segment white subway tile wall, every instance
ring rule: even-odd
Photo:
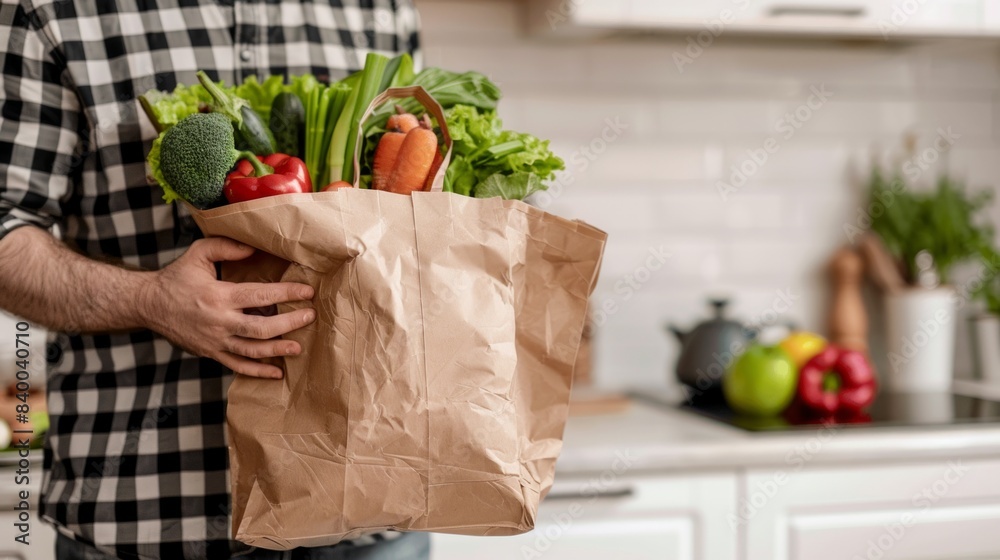
[[[729,296],[732,316],[748,320],[771,318],[783,297],[792,303],[781,318],[811,329],[823,329],[827,294],[823,267],[833,251],[847,241],[844,224],[855,223],[864,200],[864,183],[873,157],[886,160],[899,151],[904,134],[917,133],[919,148],[926,148],[942,130],[956,136],[946,166],[975,187],[992,187],[1000,181],[1000,110],[1000,48],[982,43],[940,43],[929,45],[745,39],[723,36],[690,63],[678,69],[673,56],[686,48],[685,36],[622,36],[586,39],[538,38],[526,34],[527,9],[517,0],[418,0],[424,24],[425,65],[485,72],[504,89],[501,113],[507,126],[548,138],[569,167],[557,186],[537,203],[555,214],[584,220],[610,233],[605,262],[594,302],[597,320],[595,377],[605,387],[657,387],[668,383],[679,346],[662,328],[669,321],[686,328],[708,315],[707,296]],[[917,180],[930,183],[944,164],[937,158]],[[969,367],[962,355],[958,368]]]

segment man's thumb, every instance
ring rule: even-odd
[[[255,249],[252,247],[228,238],[221,237],[201,239],[192,246],[192,250],[198,251],[197,256],[209,262],[232,261],[241,260],[247,258],[253,254]]]

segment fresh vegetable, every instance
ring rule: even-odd
[[[397,161],[400,150],[407,135],[398,129],[391,129],[384,134],[379,141],[374,156],[372,167],[372,187],[377,190],[388,190],[389,184],[393,170]]]
[[[489,176],[474,189],[476,198],[489,198],[498,197],[509,200],[521,200],[540,190],[545,190],[545,186],[536,175],[526,172],[520,172],[505,176],[500,172]]]
[[[522,199],[542,189],[565,164],[549,150],[547,143],[531,135],[503,129],[495,111],[501,92],[486,76],[475,72],[457,73],[433,67],[414,75],[412,60],[407,54],[391,59],[371,53],[362,70],[332,84],[322,84],[313,75],[291,76],[286,84],[281,76],[247,79],[241,84],[229,87],[209,80],[204,72],[198,72],[199,83],[175,88],[171,93],[151,91],[141,96],[142,105],[161,134],[147,156],[150,177],[163,186],[166,202],[180,197],[162,171],[163,134],[185,118],[209,110],[226,115],[232,124],[236,149],[265,156],[274,152],[276,141],[283,152],[300,158],[307,169],[311,184],[317,187],[340,181],[355,181],[354,155],[361,118],[374,97],[389,87],[420,85],[445,109],[446,120],[456,144],[451,161],[444,171],[444,190],[468,196]],[[444,159],[439,137],[432,147],[433,128],[419,126],[416,115],[424,111],[418,100],[411,98],[377,108],[364,123],[357,186],[409,193],[415,190],[429,190],[440,170]],[[399,157],[410,132],[424,130],[413,137],[404,159]],[[206,204],[207,193],[202,193],[197,203]],[[394,175],[399,179],[399,185],[392,184]]]
[[[328,86],[319,86],[312,90],[305,99],[306,119],[306,139],[305,162],[309,170],[313,184],[318,185],[327,182],[328,173],[327,164],[329,148],[335,127],[329,123],[335,123],[339,118],[347,102],[352,90],[349,84],[341,82]]]
[[[225,91],[209,79],[205,72],[199,71],[197,76],[202,85],[213,99],[211,110],[224,115],[230,119],[235,130],[236,148],[257,154],[266,155],[274,153],[274,143],[269,131],[261,118],[244,99]]]
[[[194,86],[179,85],[170,93],[151,90],[139,96],[140,104],[158,132],[162,132],[176,124],[189,115],[201,112],[207,111],[207,106],[211,101],[211,97],[199,84]]]
[[[380,93],[379,87],[382,83],[389,59],[377,53],[368,53],[365,66],[361,73],[360,82],[352,91],[344,108],[336,122],[329,150],[328,163],[328,174],[332,180],[339,178],[348,182],[354,180],[354,155],[361,118],[373,99]]]
[[[213,98],[200,83],[189,85],[179,85],[170,93],[154,90],[150,90],[139,96],[140,104],[158,132],[164,131],[190,114],[207,111]],[[315,88],[320,85],[314,75],[304,74],[291,77],[289,84],[284,84],[281,75],[272,75],[260,83],[254,75],[249,77],[242,83],[232,87],[223,87],[220,83],[215,84],[225,92],[246,100],[254,111],[264,119],[268,119],[272,104],[277,95],[283,92],[294,93],[303,99]]]
[[[237,163],[236,169],[227,175],[224,186],[224,194],[229,203],[235,203],[283,194],[312,192],[312,184],[304,162],[298,158],[285,154],[277,153],[265,156],[259,159],[251,154],[247,155]]]
[[[826,339],[819,335],[814,333],[802,331],[797,331],[790,334],[778,344],[779,346],[788,353],[797,367],[800,368],[813,357],[824,349],[827,345]]]
[[[275,97],[270,114],[269,121],[270,130],[275,140],[275,148],[277,152],[292,155],[296,157],[302,157],[305,151],[305,110],[302,102],[296,94],[289,92],[281,92]]]
[[[414,65],[412,58],[408,53],[404,53],[395,57],[389,61],[384,72],[383,80],[379,87],[379,93],[391,87],[403,87],[412,84],[415,78]]]
[[[792,401],[795,395],[797,375],[797,369],[790,356],[778,346],[752,345],[735,361],[723,379],[723,390],[726,400],[733,409],[742,414],[761,417],[772,416],[781,413]]]
[[[832,414],[842,410],[853,411],[860,411],[872,403],[876,395],[877,385],[872,366],[863,353],[830,345],[805,364],[800,371],[798,387],[798,399],[804,406],[819,413]]]
[[[411,131],[421,126],[420,122],[413,114],[404,112],[401,107],[397,105],[397,113],[391,116],[386,123],[388,128],[378,142],[372,162],[372,188],[379,190],[393,190],[391,184],[393,173],[399,159],[399,155],[405,140]],[[440,162],[440,151],[436,150],[436,156],[432,156],[431,163]],[[428,119],[426,128],[432,130]],[[429,190],[427,187],[422,190]]]
[[[339,180],[331,183],[326,186],[321,190],[324,192],[330,191],[334,191],[343,188],[352,188],[353,186],[352,184],[346,181]]]
[[[233,128],[229,119],[218,113],[197,113],[188,116],[162,134],[156,159],[149,160],[154,174],[161,173],[166,199],[171,200],[181,197],[200,209],[207,207],[220,200],[227,174],[239,158],[248,155],[235,150]]]
[[[418,127],[420,123],[416,116],[411,113],[407,113],[398,103],[396,106],[397,113],[389,117],[386,124],[386,129],[390,131],[395,131],[407,133],[414,128]]]
[[[399,194],[409,194],[423,189],[438,149],[438,139],[432,129],[429,118],[425,115],[421,125],[407,132],[405,138],[400,148],[387,185],[385,190]]]
[[[484,75],[477,72],[458,73],[438,68],[426,68],[414,77],[411,83],[393,85],[420,85],[445,109],[460,105],[470,106],[483,111],[494,111],[501,96],[499,88]],[[376,111],[367,126],[368,129],[382,127],[385,121],[394,111],[393,107],[386,105]],[[399,102],[405,112],[416,113],[423,109],[417,99],[406,99]]]
[[[502,129],[501,121],[494,111],[479,112],[478,108],[467,105],[457,105],[446,112],[446,122],[453,141],[453,156],[445,177],[444,191],[477,197],[500,196],[507,198],[520,198],[546,188],[543,182],[555,178],[555,172],[564,168],[564,161],[552,153],[547,142],[530,135]],[[478,191],[480,186],[497,173],[484,188],[482,195]],[[519,173],[532,174],[537,179],[532,179]]]
[[[169,185],[163,175],[160,163],[160,158],[163,134],[162,132],[153,142],[146,159],[147,163],[148,171],[147,181],[151,181],[157,183],[161,188],[163,192],[162,199],[168,204],[179,198],[177,194]]]
[[[262,82],[258,81],[256,76],[250,76],[241,83],[227,90],[234,95],[247,101],[252,109],[261,117],[264,122],[269,122],[272,106],[282,93],[290,93],[302,98],[313,88],[320,84],[312,74],[291,76],[289,84],[285,84],[282,75],[270,75]]]

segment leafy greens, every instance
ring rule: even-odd
[[[540,140],[532,135],[503,129],[502,122],[493,110],[480,111],[476,107],[459,104],[446,111],[446,120],[453,143],[452,161],[446,173],[444,190],[468,196],[484,197],[497,196],[520,199],[547,187],[542,182],[553,179],[557,171],[564,169],[564,162],[549,149],[549,142]]]

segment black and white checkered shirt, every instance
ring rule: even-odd
[[[232,84],[253,75],[314,73],[321,79],[338,79],[361,67],[369,50],[389,55],[418,49],[417,15],[409,0],[3,0],[0,10],[0,41],[6,40],[0,89],[0,238],[19,226],[59,227],[65,241],[86,256],[146,269],[159,269],[179,257],[200,233],[180,206],[163,204],[160,189],[147,186],[144,159],[155,133],[135,98],[148,89],[171,90],[178,83],[195,83],[197,69]],[[217,363],[189,355],[150,331],[92,335],[60,334],[56,340],[63,354],[48,376],[51,428],[45,451],[42,515],[65,534],[123,558],[226,558],[241,545],[229,541],[229,506],[224,402],[230,374]]]

